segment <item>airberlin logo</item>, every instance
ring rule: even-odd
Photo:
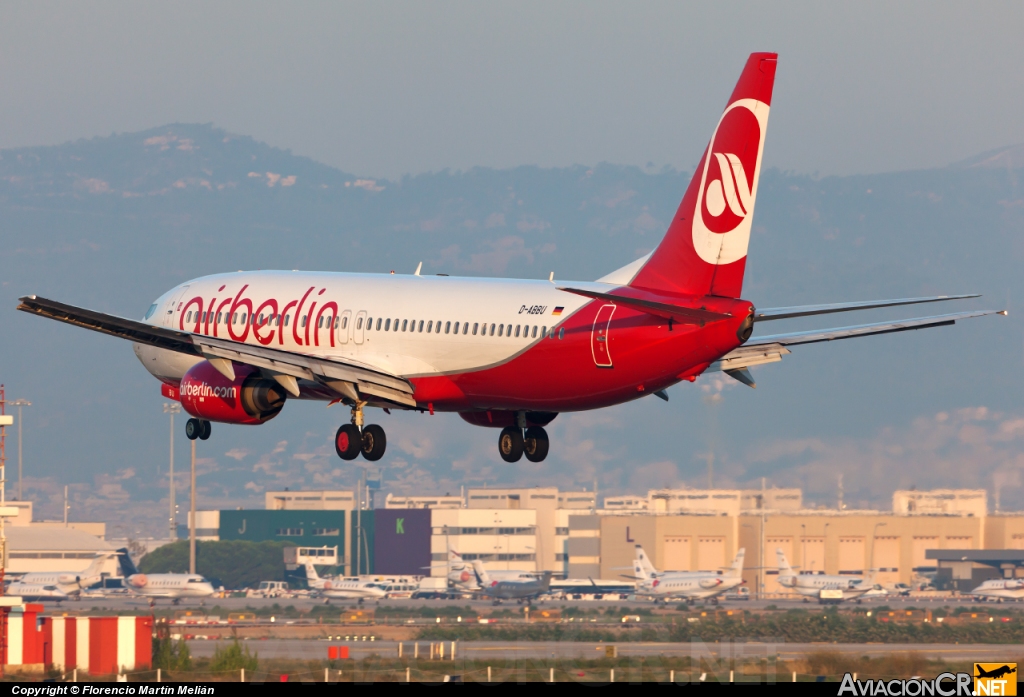
[[[703,163],[703,169],[692,224],[692,235],[695,251],[707,263],[721,266],[746,257],[769,109],[768,105],[753,99],[741,99],[730,105],[725,111],[713,136]]]
[[[180,390],[182,395],[188,397],[215,397],[233,399],[237,398],[237,388],[233,386],[227,387],[211,386],[206,383],[196,383],[187,381],[183,381]]]

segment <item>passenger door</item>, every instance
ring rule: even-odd
[[[594,322],[592,332],[592,353],[596,367],[609,368],[613,367],[612,359],[610,354],[609,337],[610,323],[616,307],[614,304],[606,304],[600,308]]]
[[[177,307],[184,297],[190,286],[185,284],[176,295],[175,294],[163,309],[163,315],[160,322],[166,327],[173,328],[174,324],[173,321]]]

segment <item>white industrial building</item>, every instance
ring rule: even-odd
[[[31,572],[66,571],[76,572],[86,570],[98,553],[114,551],[114,547],[102,539],[86,532],[69,527],[57,529],[47,526],[18,526],[8,525],[6,529],[8,556],[7,573],[16,574]],[[101,568],[101,572],[113,576],[121,576],[116,556],[110,556]]]
[[[487,570],[518,570],[537,571],[537,511],[529,509],[432,509],[431,514],[431,576],[445,576],[447,572],[448,549],[455,549],[467,563],[479,559]]]

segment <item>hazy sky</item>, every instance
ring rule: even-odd
[[[686,168],[694,166],[749,51],[774,50],[781,54],[765,164],[798,171],[843,174],[942,165],[992,148],[1024,141],[1022,80],[1024,3],[678,3],[522,2],[257,3],[247,2],[103,3],[2,3],[0,12],[0,148],[57,143],[76,138],[144,129],[170,122],[209,122],[358,174],[389,176],[451,168],[537,164],[548,166],[608,162]]]

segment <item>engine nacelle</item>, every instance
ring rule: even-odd
[[[699,581],[699,584],[702,589],[712,589],[717,587],[723,583],[722,579],[716,578],[704,578]]]
[[[68,585],[72,584],[79,583],[81,577],[73,574],[62,574],[58,576],[58,582],[63,585]]]
[[[282,409],[287,397],[285,390],[277,382],[262,377],[257,369],[247,365],[233,364],[235,380],[229,380],[206,361],[202,361],[191,368],[182,378],[179,391],[181,405],[191,416],[212,421],[248,425],[260,424],[276,416]]]

